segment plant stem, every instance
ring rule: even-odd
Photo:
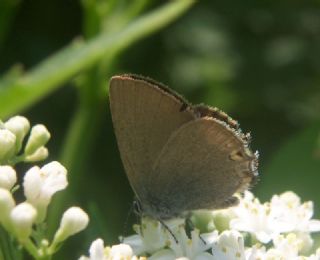
[[[40,259],[38,253],[37,249],[30,239],[31,238],[29,238],[25,240],[20,242],[21,246],[22,244],[23,246],[33,258],[38,259]]]

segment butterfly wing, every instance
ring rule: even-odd
[[[151,172],[153,164],[171,134],[183,124],[193,119],[194,116],[188,105],[181,97],[162,86],[152,81],[132,75],[114,76],[110,83],[110,105],[113,123],[118,144],[121,156],[127,176],[133,189],[140,200],[144,202],[146,184],[147,178]]]
[[[158,202],[150,207],[156,212],[150,213],[153,215],[158,215],[164,218],[169,218],[180,214],[185,211],[200,209],[214,209],[226,207],[237,202],[236,198],[231,196],[236,192],[245,190],[257,174],[256,170],[257,160],[256,156],[250,151],[245,140],[242,136],[240,132],[232,128],[224,122],[215,118],[209,117],[203,117],[187,123],[182,126],[175,132],[171,136],[161,152],[153,167],[153,171],[149,178],[149,186],[157,197],[151,199]]]

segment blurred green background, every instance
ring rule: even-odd
[[[72,205],[81,205],[91,216],[91,226],[79,236],[71,239],[66,246],[72,249],[68,252],[73,258],[85,253],[91,240],[97,237],[103,237],[107,243],[115,243],[123,231],[133,196],[121,163],[112,126],[107,94],[108,80],[113,75],[127,72],[145,75],[169,85],[193,103],[204,103],[220,108],[239,121],[243,130],[251,132],[253,137],[252,148],[260,152],[260,182],[252,189],[262,200],[266,200],[276,193],[293,190],[304,200],[315,200],[316,217],[320,217],[320,1],[279,1],[199,1],[192,6],[186,1],[181,1],[177,4],[189,6],[165,24],[143,21],[150,26],[149,31],[130,41],[125,37],[141,29],[136,20],[159,11],[160,19],[170,11],[160,11],[166,6],[178,3],[173,1],[57,0],[0,0],[0,113],[3,120],[14,114],[20,114],[29,118],[33,124],[44,123],[53,135],[48,147],[51,152],[48,160],[61,160],[68,169],[70,183],[68,190],[56,196],[52,206],[52,229],[64,209]],[[91,51],[88,57],[84,55],[87,43],[94,42],[102,35],[111,38],[92,50],[106,49],[98,57],[87,62],[95,53]],[[27,169],[29,165],[22,165],[21,170]],[[49,65],[41,63],[49,60]]]

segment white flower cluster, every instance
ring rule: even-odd
[[[50,138],[50,134],[43,125],[36,125],[32,127],[30,134],[22,153],[21,154],[23,140],[29,131],[30,127],[29,121],[25,118],[20,116],[16,116],[4,123],[0,122],[0,222],[1,226],[17,239],[22,246],[36,259],[54,254],[61,242],[70,236],[82,230],[87,226],[89,219],[86,213],[81,209],[77,207],[72,207],[65,211],[63,215],[58,229],[51,244],[44,236],[39,242],[39,233],[45,233],[41,224],[45,222],[47,213],[47,209],[53,195],[57,192],[66,188],[68,184],[67,179],[67,170],[58,162],[54,161],[46,164],[42,167],[35,166],[30,168],[23,176],[23,192],[26,200],[17,204],[13,194],[20,187],[17,183],[17,175],[15,169],[11,166],[20,161],[28,161],[42,160],[46,158],[48,154],[47,150],[44,146]],[[37,237],[32,236],[37,233]]]
[[[40,124],[35,125],[30,129],[30,124],[27,118],[20,116],[15,116],[4,122],[0,121],[0,164],[11,164],[22,161],[31,162],[38,161],[46,159],[48,155],[48,151],[45,146],[50,138],[50,134],[44,125]],[[23,148],[24,139],[29,133],[28,140]]]
[[[320,231],[320,221],[312,219],[313,211],[313,206],[312,202],[301,203],[300,198],[292,192],[286,192],[280,195],[273,196],[270,202],[261,203],[248,190],[240,200],[240,205],[222,210],[195,213],[192,219],[196,222],[200,220],[212,232],[200,234],[195,228],[188,237],[184,224],[184,220],[174,220],[165,223],[174,235],[174,238],[160,222],[143,217],[141,225],[135,227],[137,234],[123,239],[123,244],[116,245],[111,247],[104,247],[102,239],[97,239],[92,243],[89,252],[89,257],[82,256],[80,260],[139,259],[162,259],[231,260],[320,260],[320,249],[314,250],[313,241],[310,233]]]

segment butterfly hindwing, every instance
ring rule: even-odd
[[[210,117],[205,117],[186,123],[174,132],[162,150],[158,158],[153,167],[153,171],[149,178],[148,187],[152,187],[153,196],[158,196],[152,199],[158,202],[160,212],[154,214],[159,214],[164,211],[170,212],[169,214],[176,215],[185,211],[200,209],[212,209],[223,208],[237,201],[232,195],[236,192],[246,189],[256,174],[255,164],[256,158],[248,149],[245,142],[238,136],[237,132],[221,121]],[[154,210],[158,210],[156,205],[153,205]],[[165,218],[169,216],[161,216]]]

